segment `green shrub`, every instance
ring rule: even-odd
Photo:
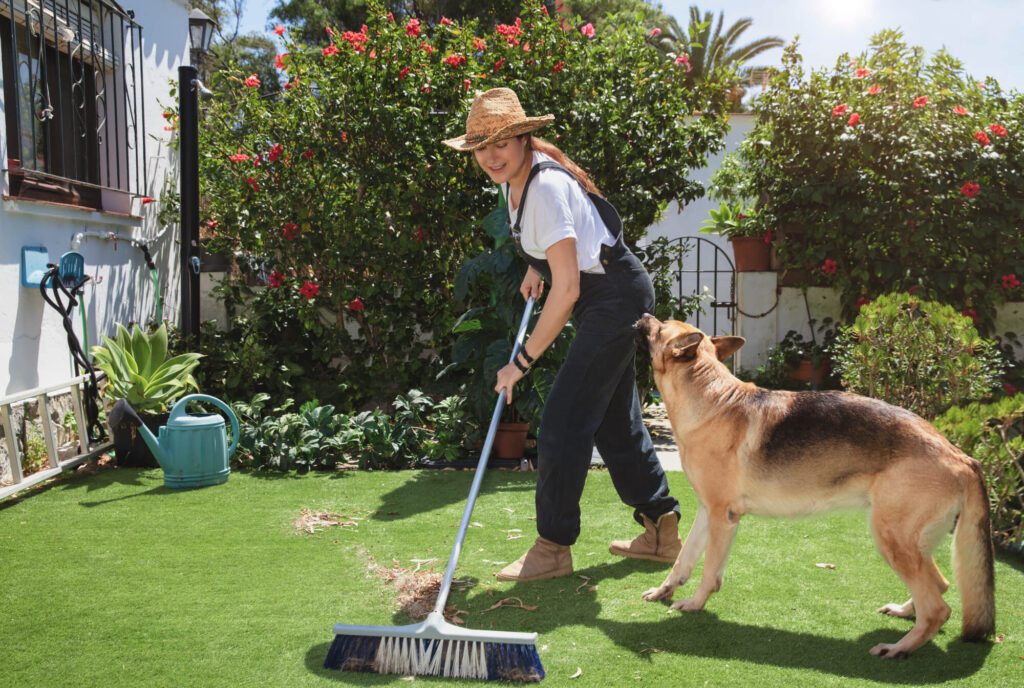
[[[440,142],[462,132],[474,91],[500,86],[514,87],[528,113],[555,113],[557,120],[542,132],[586,168],[624,220],[627,241],[633,245],[671,202],[688,203],[704,191],[687,173],[706,164],[706,155],[721,148],[728,125],[720,114],[725,92],[723,82],[707,81],[694,90],[683,85],[685,67],[663,57],[639,21],[623,21],[590,38],[544,14],[539,2],[526,3],[521,21],[483,32],[475,22],[415,26],[391,20],[380,3],[371,3],[365,30],[325,33],[326,47],[286,41],[282,74],[288,86],[275,97],[260,97],[258,88],[245,85],[247,75],[227,72],[211,75],[219,91],[232,95],[206,104],[200,144],[203,215],[212,251],[235,254],[242,269],[270,286],[238,297],[252,299],[250,316],[235,346],[254,345],[255,353],[235,352],[239,364],[254,356],[261,372],[281,361],[300,366],[307,380],[338,380],[344,362],[345,390],[316,389],[319,399],[350,409],[428,384],[442,366],[435,358],[449,350],[451,327],[464,308],[452,310],[457,269],[489,243],[473,224],[496,205],[494,190],[469,155],[454,153]],[[310,357],[296,360],[294,346],[274,328],[280,323],[301,335]],[[251,370],[228,360],[223,375],[229,380]],[[280,374],[294,385],[297,375]]]
[[[987,397],[998,383],[1001,360],[994,343],[980,337],[970,317],[958,313],[950,306],[923,300],[906,293],[887,294],[862,306],[853,324],[842,328],[833,349],[834,361],[839,370],[843,384],[848,390],[886,401],[931,418],[949,408]]]
[[[973,403],[965,407],[954,407],[935,419],[934,425],[955,444],[982,464],[989,490],[994,536],[998,544],[1020,546],[1024,541],[1024,394],[1017,394],[987,405]]]

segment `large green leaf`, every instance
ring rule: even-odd
[[[162,324],[149,338],[150,348],[151,373],[157,369],[163,364],[166,358],[168,345],[168,337],[166,325]]]
[[[131,346],[130,352],[135,361],[137,372],[144,376],[148,376],[152,370],[150,369],[151,363],[150,344],[148,338],[140,327],[136,327],[132,335]]]

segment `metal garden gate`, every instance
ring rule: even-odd
[[[680,298],[696,293],[705,295],[706,299],[701,309],[689,315],[685,321],[713,336],[734,334],[736,326],[737,304],[735,299],[736,279],[735,268],[729,253],[710,240],[702,237],[682,237],[671,241],[681,245],[680,257],[674,271],[675,283],[675,297]]]

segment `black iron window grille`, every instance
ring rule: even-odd
[[[142,195],[147,187],[145,150],[142,30],[131,13],[123,10],[110,0],[0,0],[0,35],[6,128],[8,196],[128,212],[132,195]]]

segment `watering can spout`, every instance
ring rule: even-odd
[[[144,441],[154,457],[162,468],[166,469],[168,462],[167,454],[157,438],[148,428],[128,402],[124,399],[119,399],[114,405],[109,415],[110,426],[120,425],[126,415],[135,421],[137,431]]]

